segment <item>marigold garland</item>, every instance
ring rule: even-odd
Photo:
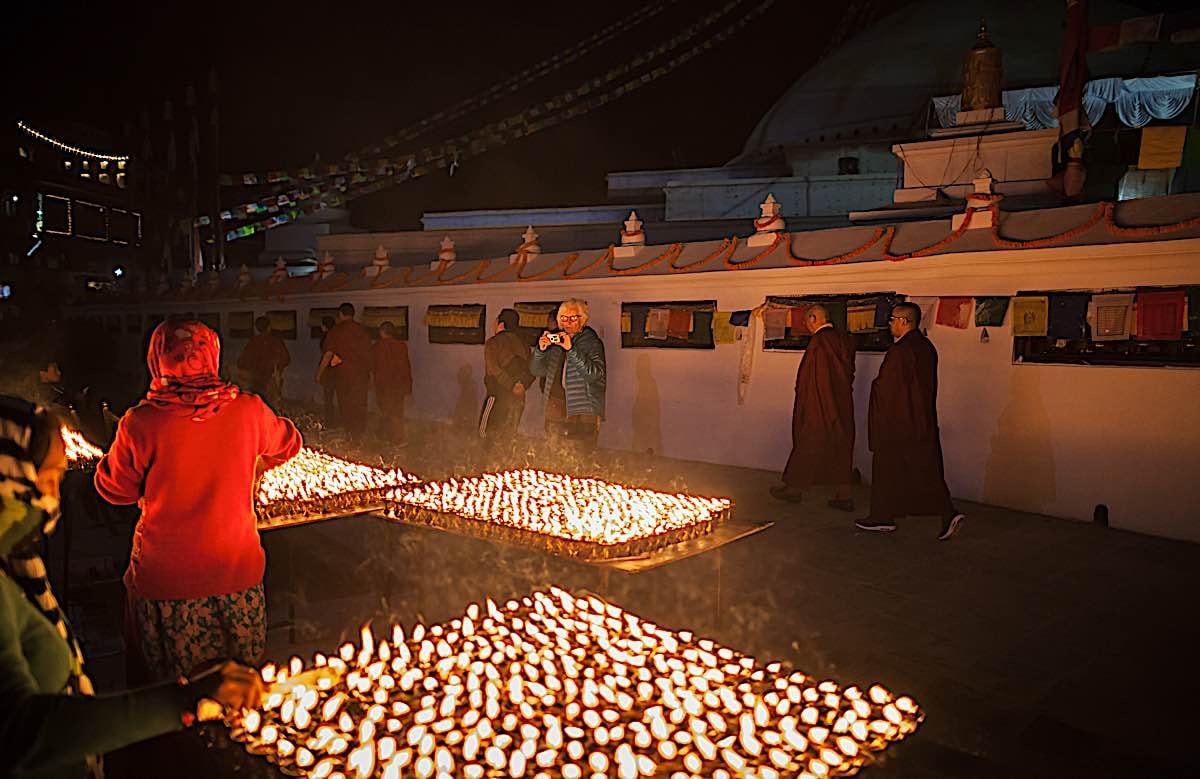
[[[673,263],[683,251],[684,243],[674,243],[657,256],[639,265],[620,269],[614,266],[615,251],[610,251],[607,266],[611,275],[628,275],[640,273],[654,266],[670,256]]]
[[[1106,227],[1112,234],[1122,237],[1146,237],[1169,234],[1195,227],[1200,227],[1200,217],[1194,217],[1170,224],[1158,225],[1129,227],[1118,225],[1115,219],[1115,205],[1110,203],[1105,216]]]
[[[781,232],[777,232],[772,243],[768,246],[753,256],[745,260],[738,262],[732,260],[733,251],[731,250],[724,260],[724,267],[729,270],[743,270],[751,267],[775,251],[784,239],[785,233]]]
[[[888,231],[894,229],[890,227],[886,228],[881,227],[875,229],[873,236],[861,246],[838,255],[822,259],[809,259],[796,256],[794,252],[794,240],[797,234],[789,234],[788,245],[789,263],[803,267],[835,264],[854,259],[862,255],[881,240]]]
[[[903,254],[896,255],[891,253],[890,247],[896,233],[894,226],[890,226],[884,241],[882,259],[893,262],[898,262],[913,258],[926,256],[934,253],[957,240],[969,229],[974,211],[969,208],[965,213],[961,224],[943,239],[929,246]]]
[[[994,244],[1001,248],[1016,249],[1039,248],[1053,245],[1070,240],[1086,232],[1103,220],[1107,217],[1111,219],[1113,203],[1103,202],[1098,204],[1093,214],[1086,222],[1055,235],[1037,239],[1023,240],[1006,239],[1000,233],[1000,219],[1001,213],[997,204],[993,203],[990,207],[992,217],[991,236]]]
[[[560,268],[567,268],[579,257],[579,252],[572,252],[563,259],[551,264],[550,267],[531,276],[523,276],[523,270],[528,261],[527,255],[518,252],[518,263],[521,265],[517,275],[517,281],[532,281],[544,278]]]
[[[446,262],[443,263],[444,267],[440,269],[435,280],[439,284],[452,284],[467,279],[474,273],[476,280],[490,262],[489,260],[479,260],[469,269],[458,276],[454,277],[448,279],[444,278],[444,273],[452,263]]]
[[[576,278],[590,271],[599,265],[604,262],[611,262],[614,255],[615,246],[611,245],[593,261],[593,262],[577,272],[571,273],[569,265],[565,266],[562,274],[562,278],[567,280]]]
[[[674,273],[691,272],[696,270],[723,254],[727,255],[724,259],[728,259],[736,248],[738,241],[737,235],[732,237],[723,239],[721,243],[715,250],[704,257],[685,266],[680,266],[676,264],[678,256],[673,260],[669,266],[669,270]],[[683,256],[681,251],[679,256]]]

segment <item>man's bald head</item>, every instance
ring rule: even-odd
[[[811,331],[829,322],[829,313],[827,308],[821,304],[814,304],[807,308],[806,317],[810,332]]]

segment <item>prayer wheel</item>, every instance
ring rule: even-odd
[[[981,21],[980,29],[977,35],[976,41],[966,58],[963,71],[963,88],[961,106],[961,111],[974,111],[1002,107],[1002,89],[1003,71],[1001,50],[992,43],[987,30],[985,21]]]

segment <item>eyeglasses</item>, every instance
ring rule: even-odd
[[[890,322],[895,321],[902,321],[906,322],[911,321],[907,317],[891,316],[888,321]]]
[[[570,322],[579,321],[583,318],[582,315],[561,315],[557,317],[561,321],[566,321]]]

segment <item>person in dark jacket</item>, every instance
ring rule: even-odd
[[[256,670],[222,660],[205,672],[122,694],[94,696],[79,646],[46,578],[44,563],[38,554],[41,539],[53,531],[59,520],[59,487],[68,462],[58,422],[47,410],[17,398],[0,396],[0,701],[0,767],[6,777],[84,777],[90,765],[95,776],[98,755],[182,728],[194,719],[199,700],[212,697],[227,708],[257,705],[262,686]]]
[[[383,435],[398,447],[408,446],[408,440],[405,421],[405,397],[412,395],[413,377],[407,344],[397,338],[397,328],[388,320],[380,325],[380,337],[372,349],[372,369],[376,398],[383,420]]]
[[[531,373],[536,376],[555,377],[562,364],[562,381],[566,399],[565,435],[568,440],[577,443],[586,450],[595,448],[604,414],[607,377],[604,345],[598,334],[588,324],[589,314],[586,302],[578,299],[568,299],[560,305],[557,317],[561,332],[544,331],[538,340],[538,347],[531,356],[530,367]]]
[[[487,397],[480,423],[480,433],[489,447],[501,442],[510,444],[514,441],[525,406],[526,391],[533,383],[533,377],[529,369],[530,348],[518,333],[520,322],[518,312],[507,307],[501,311],[496,322],[496,332],[484,345],[484,380]]]
[[[946,484],[936,405],[938,356],[935,348],[920,330],[921,311],[917,305],[905,302],[894,307],[890,319],[890,328],[895,341],[887,352],[871,390],[868,425],[869,443],[873,458],[870,515],[855,523],[859,529],[880,532],[895,531],[897,518],[909,515],[938,515],[943,520],[939,540],[947,540],[955,534],[965,517],[953,504]]]
[[[324,423],[326,428],[332,428],[337,424],[335,400],[337,368],[327,367],[320,382],[322,389]],[[331,316],[323,316],[321,325],[320,352],[324,355],[329,335],[336,325],[336,320]]]

